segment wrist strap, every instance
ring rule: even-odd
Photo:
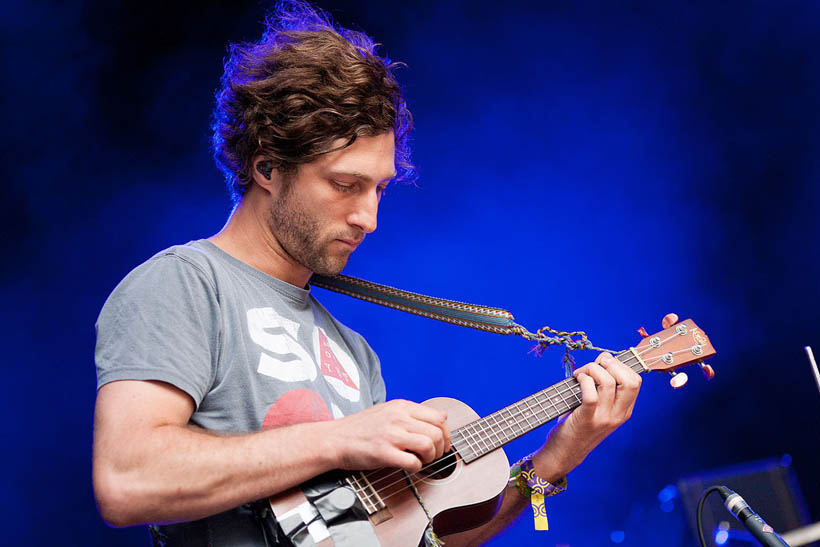
[[[566,477],[562,478],[557,484],[553,484],[539,477],[535,472],[533,462],[533,455],[527,455],[512,466],[510,473],[510,483],[514,484],[522,495],[530,499],[534,520],[534,526],[536,530],[548,530],[548,522],[544,498],[558,494],[566,490],[567,482]]]

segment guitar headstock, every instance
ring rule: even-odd
[[[700,364],[701,368],[709,379],[714,376],[713,368],[702,361],[714,355],[716,351],[709,340],[708,336],[690,319],[685,319],[666,329],[652,335],[644,337],[635,349],[649,371],[665,371],[674,374],[677,369],[696,362]],[[673,377],[671,383],[676,389],[686,383],[686,377],[684,373]]]

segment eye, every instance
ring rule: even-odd
[[[346,183],[334,179],[330,179],[330,181],[333,186],[337,191],[345,193],[349,192],[353,190],[355,185],[354,184]]]

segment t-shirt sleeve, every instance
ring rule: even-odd
[[[131,272],[115,289],[106,302],[98,318],[95,357],[97,372],[97,388],[116,380],[156,380],[169,383],[190,395],[198,407],[213,382],[219,349],[220,331],[217,294],[212,283],[199,267],[178,255],[169,253],[154,257]]]
[[[360,334],[353,332],[355,337],[361,350],[360,354],[362,354],[369,380],[371,397],[374,405],[385,402],[386,398],[386,387],[381,372],[380,360],[377,354]]]
[[[370,368],[370,376],[371,392],[374,404],[379,404],[386,401],[386,388],[384,380],[381,373],[380,361],[376,353],[370,348],[370,352],[372,355],[373,363]]]

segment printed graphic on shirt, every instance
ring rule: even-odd
[[[247,311],[248,326],[252,340],[263,348],[257,369],[259,373],[285,382],[312,381],[317,378],[317,369],[313,358],[308,353],[297,341],[297,336],[299,324],[278,314],[270,307],[264,308],[254,308]]]
[[[296,389],[282,395],[269,407],[262,426],[263,430],[294,424],[330,420],[334,419],[336,408],[332,414],[322,397],[316,392],[306,389]]]
[[[359,376],[358,368],[348,354],[335,342],[327,336],[321,327],[317,327],[314,332],[314,346],[320,359],[320,369],[328,384],[339,394],[346,399],[354,403],[360,401]]]
[[[263,348],[257,369],[259,373],[284,382],[315,381],[319,369],[328,385],[337,393],[348,401],[355,403],[361,399],[359,371],[351,356],[346,352],[318,326],[313,329],[313,351],[316,359],[298,342],[298,330],[301,324],[280,315],[272,307],[250,309],[247,313],[248,326],[252,340]]]

